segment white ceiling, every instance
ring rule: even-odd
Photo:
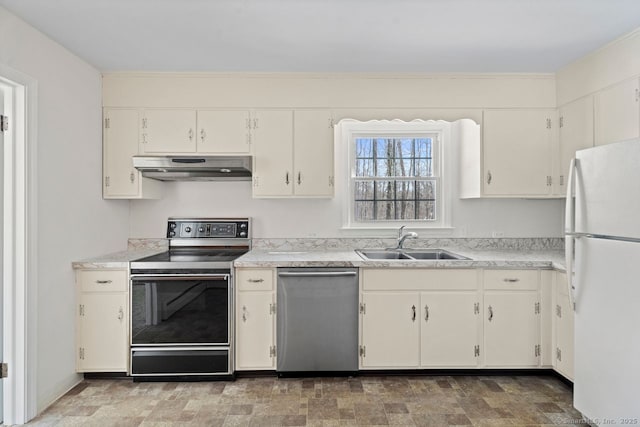
[[[102,71],[323,72],[553,72],[575,59],[640,26],[640,0],[0,0],[0,4]]]

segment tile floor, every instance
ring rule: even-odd
[[[129,380],[85,380],[27,425],[36,426],[333,426],[345,425],[472,426],[513,426],[572,425],[581,424],[580,415],[572,407],[572,390],[556,377],[544,376],[359,376],[354,378],[321,378],[279,379],[275,377],[241,378],[233,382],[206,382],[134,383]]]

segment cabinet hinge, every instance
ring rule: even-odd
[[[561,318],[562,316],[562,309],[560,305],[557,305],[556,308],[556,313],[557,317]]]
[[[251,135],[252,134],[248,133],[246,135],[246,143],[250,145],[251,143]]]
[[[9,127],[9,117],[4,115],[0,115],[0,132],[3,132],[8,131]]]
[[[276,357],[276,346],[274,345],[275,346],[270,346],[269,351],[270,358],[271,357]]]
[[[540,312],[540,303],[538,302],[537,301],[534,305],[534,312],[535,314],[539,314]]]
[[[560,175],[559,178],[559,185],[563,186],[565,185],[564,180],[564,175]]]
[[[8,376],[8,364],[6,363],[1,363],[0,366],[0,378],[7,378]]]
[[[329,118],[328,120],[329,126],[327,127],[331,128],[334,128],[334,120],[333,118]]]
[[[546,121],[546,125],[547,129],[551,129],[552,125],[552,122],[550,118],[547,118]]]
[[[474,302],[474,314],[479,314],[480,312],[480,305],[477,301],[475,304]]]
[[[259,120],[256,118],[254,118],[253,121],[253,129],[257,129],[258,128]]]
[[[637,87],[635,90],[635,99],[637,103],[640,99],[640,91]]]
[[[559,127],[561,128],[563,127],[564,117],[562,116],[560,117],[559,118]]]
[[[104,123],[105,129],[109,129],[110,127],[110,118],[105,118],[105,125]]]
[[[546,179],[546,184],[547,186],[551,186],[552,184],[552,178],[551,176],[547,176]]]
[[[329,186],[334,186],[334,178],[333,176],[329,176],[328,178]]]
[[[479,357],[480,355],[480,347],[479,345],[475,345],[474,348],[474,355],[475,357]]]
[[[246,125],[246,129],[251,129],[251,120],[250,118],[246,118],[245,120]]]
[[[360,314],[366,314],[366,304],[364,303],[360,303],[359,310]]]
[[[558,361],[562,361],[562,357],[561,350],[560,348],[556,348],[556,358]]]
[[[147,118],[143,118],[142,121],[142,128],[145,129],[147,128],[147,123],[148,125]]]
[[[366,357],[366,346],[362,345],[360,346],[359,347],[359,353],[360,357]]]
[[[84,306],[85,305],[81,304],[79,306],[79,314],[80,316],[84,316],[85,314]]]
[[[110,185],[110,178],[111,177],[107,176],[105,178],[105,187],[109,187]]]
[[[258,176],[254,176],[253,179],[253,185],[254,187],[258,187],[259,185],[259,178]]]
[[[269,307],[269,314],[273,314],[272,315],[276,314],[276,303],[271,303]]]
[[[79,350],[79,358],[80,360],[84,360],[85,356],[84,348],[82,347],[80,347]]]

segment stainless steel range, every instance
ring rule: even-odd
[[[169,251],[131,262],[131,374],[138,379],[157,379],[165,377],[189,377],[193,379],[233,375],[233,273],[232,262],[250,249],[250,220],[246,218],[169,218],[167,225]]]

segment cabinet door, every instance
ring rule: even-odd
[[[380,293],[363,293],[364,314],[362,316],[362,348],[364,353],[361,357],[361,368],[415,368],[419,366],[419,293]]]
[[[133,167],[132,157],[138,153],[139,119],[139,111],[135,109],[104,109],[103,163],[103,172],[104,176],[103,187],[103,194],[105,198],[117,198],[136,197],[140,195],[140,173]]]
[[[574,347],[574,312],[569,299],[566,274],[562,273],[557,273],[556,278],[556,299],[557,303],[555,311],[556,340],[555,359],[555,366],[558,371],[566,377],[573,381],[574,371],[573,372]]]
[[[128,322],[126,314],[127,302],[127,294],[123,292],[111,293],[86,292],[80,294],[79,321],[79,342],[77,368],[78,372],[127,372],[128,362]]]
[[[483,149],[484,168],[483,187],[485,195],[508,196],[512,195],[535,196],[543,196],[549,194],[551,190],[550,180],[551,172],[551,140],[552,132],[549,121],[556,112],[549,110],[486,110],[484,114]]]
[[[333,196],[334,137],[331,113],[326,110],[295,110],[294,115],[294,166],[295,172],[294,194],[300,196]]]
[[[529,367],[538,366],[539,362],[537,347],[539,343],[539,319],[536,308],[538,300],[537,292],[521,291],[486,291],[484,297],[484,354],[485,366],[492,367]]]
[[[477,366],[476,346],[479,345],[479,300],[477,292],[425,292],[420,295],[420,306],[422,311],[420,340],[421,348],[421,365],[426,368],[433,367],[473,367]]]
[[[164,153],[194,153],[196,150],[196,114],[195,110],[150,110],[144,110],[144,115],[142,123],[142,129],[141,152],[145,154]]]
[[[293,146],[293,111],[257,111],[255,115],[254,140],[254,169],[253,174],[254,180],[253,197],[288,196],[293,194],[293,158],[292,154]]]
[[[250,150],[250,119],[248,111],[198,110],[197,115],[198,130],[197,139],[197,152],[207,154],[217,154],[238,153],[247,154]]]
[[[640,137],[640,103],[638,98],[639,82],[637,78],[625,81],[605,90],[601,91],[596,94],[595,123],[595,145],[601,145]]]
[[[594,115],[593,108],[593,96],[588,96],[579,99],[560,108],[560,125],[559,129],[560,143],[559,163],[558,167],[559,179],[559,193],[566,194],[566,184],[569,166],[571,159],[575,157],[575,151],[591,147],[594,143],[593,120]]]
[[[262,369],[275,369],[273,348],[274,343],[273,300],[273,292],[258,292],[246,291],[237,293],[236,312],[236,370],[249,369],[253,370]]]

